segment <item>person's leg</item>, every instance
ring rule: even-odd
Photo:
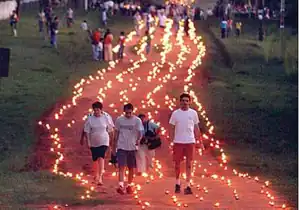
[[[128,185],[126,189],[126,190],[128,194],[132,194],[133,193],[132,184],[134,176],[134,170],[136,167],[136,151],[127,151],[127,166],[129,171],[128,176]]]
[[[117,190],[118,193],[123,194],[124,194],[124,179],[125,171],[125,167],[127,164],[127,158],[126,151],[119,149],[117,152],[117,158],[119,174],[119,186]]]
[[[138,174],[140,174],[146,172],[145,161],[146,163],[145,154],[146,156],[144,149],[144,145],[140,145],[140,146],[137,152],[136,153],[136,158],[137,170]]]
[[[105,155],[108,148],[107,146],[101,146],[97,149],[99,149],[99,153],[98,157],[99,156],[98,160],[99,170],[99,183],[102,184],[103,182],[103,180],[104,168],[105,170],[104,165]]]
[[[113,44],[109,44],[108,47],[108,56],[109,56],[108,60],[111,61],[113,60],[112,45]]]
[[[155,154],[155,150],[149,150],[147,146],[146,145],[145,152],[145,158],[146,168],[146,172],[149,173],[151,169],[152,167],[153,169],[152,160],[153,159]]]
[[[180,185],[180,167],[183,156],[183,145],[181,144],[177,144],[175,143],[173,147],[173,158],[175,166],[175,172],[176,182],[175,189],[175,193],[180,193],[181,190]]]
[[[17,36],[17,23],[14,23],[13,26],[13,33],[16,38]]]
[[[194,144],[186,144],[184,150],[184,156],[186,156],[186,174],[187,188],[185,190],[185,194],[192,194],[191,185],[191,179],[192,163],[194,151]]]
[[[104,47],[104,60],[107,61],[108,61],[108,47],[107,46],[109,45],[105,44]]]
[[[99,167],[97,153],[96,147],[92,147],[90,148],[92,156],[92,162],[93,160],[92,166],[94,174],[94,179],[97,183],[99,179]]]

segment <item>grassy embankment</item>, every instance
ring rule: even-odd
[[[0,126],[1,130],[0,159],[0,207],[16,209],[23,207],[27,204],[44,204],[55,202],[72,204],[80,202],[77,195],[83,190],[70,180],[54,176],[47,171],[41,171],[35,172],[22,170],[27,163],[30,155],[34,151],[36,140],[34,129],[40,116],[59,99],[70,96],[73,86],[82,76],[86,76],[107,64],[91,61],[91,47],[86,33],[80,29],[80,24],[85,18],[92,29],[99,26],[99,12],[91,12],[87,14],[75,10],[75,24],[72,29],[67,29],[65,21],[61,20],[61,26],[58,37],[58,50],[50,48],[49,40],[43,40],[37,30],[37,21],[35,17],[38,10],[31,8],[21,12],[21,20],[18,26],[18,38],[11,37],[10,28],[7,21],[0,21],[0,47],[6,47],[11,49],[11,59],[9,77],[2,79],[0,95]],[[107,23],[116,40],[121,30],[128,32],[132,29],[131,19],[124,17],[114,17]],[[54,11],[62,19],[65,13],[61,11]]]
[[[205,28],[202,22],[196,23],[208,49],[203,65],[199,70],[200,79],[210,77],[209,84],[198,89],[198,94],[210,117],[216,126],[216,133],[219,138],[225,140],[230,164],[244,171],[270,180],[274,188],[287,198],[293,206],[297,206],[297,183],[298,179],[297,175],[298,141],[297,135],[298,131],[297,123],[298,109],[298,87],[297,83],[298,73],[297,64],[298,60],[297,51],[298,46],[297,35],[292,35],[286,28],[286,51],[287,55],[282,63],[279,58],[280,46],[278,28],[272,23],[266,23],[267,35],[265,42],[257,42],[257,23],[252,20],[243,20],[243,33],[240,38],[232,37],[220,40],[219,22],[215,18],[208,21],[210,29]]]

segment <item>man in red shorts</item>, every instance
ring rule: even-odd
[[[173,112],[169,121],[171,125],[172,129],[170,133],[170,136],[174,143],[173,150],[173,159],[175,163],[175,172],[176,178],[175,193],[181,193],[180,172],[180,166],[182,161],[186,156],[186,168],[187,186],[184,191],[185,194],[192,194],[190,182],[191,178],[191,163],[192,163],[195,146],[196,139],[199,139],[200,130],[199,129],[199,120],[197,112],[189,107],[191,100],[190,94],[184,93],[180,95],[180,109],[178,109]]]

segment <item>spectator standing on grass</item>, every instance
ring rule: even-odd
[[[52,8],[49,6],[48,6],[44,9],[46,21],[47,34],[49,35],[50,34],[52,18],[53,14]]]
[[[55,48],[57,48],[57,37],[58,31],[59,21],[57,16],[55,16],[53,21],[51,21],[50,28],[50,41],[51,45]]]
[[[107,12],[105,8],[102,8],[102,22],[105,27],[107,24]]]
[[[99,61],[102,61],[103,59],[103,52],[104,48],[103,45],[104,47],[103,43],[104,39],[102,38],[100,38],[98,45],[98,57]]]
[[[227,26],[228,25],[226,20],[224,17],[223,20],[222,20],[220,25],[221,29],[221,37],[223,40],[226,36]]]
[[[119,171],[119,186],[117,190],[118,194],[125,194],[125,189],[128,194],[133,194],[132,184],[134,175],[134,170],[136,167],[136,152],[138,148],[139,143],[142,137],[143,127],[141,120],[137,116],[133,115],[133,105],[129,103],[129,104],[124,105],[124,115],[117,118],[115,122],[115,137],[113,152],[117,149],[117,159]],[[124,184],[125,168],[127,167],[129,172],[128,175],[128,183],[126,189]]]
[[[19,20],[18,16],[16,11],[13,11],[10,17],[10,24],[13,36],[16,37],[17,37],[17,24]]]
[[[72,9],[70,7],[67,12],[67,18],[66,16],[67,22],[67,27],[70,28],[73,23],[73,14],[74,16],[73,12],[74,13]]]
[[[81,26],[80,26],[83,31],[88,31],[88,25],[86,20],[84,20],[81,24]]]
[[[239,37],[241,33],[242,24],[239,20],[237,23],[236,21],[236,36]]]
[[[44,26],[46,23],[45,13],[42,11],[38,13],[38,23],[39,31],[40,33],[44,33]]]
[[[94,30],[93,34],[92,32],[92,38],[91,36],[92,42],[92,55],[94,60],[97,61],[99,60],[99,44],[101,36],[100,29],[99,27],[98,29]]]
[[[110,29],[107,29],[104,37],[104,60],[107,61],[112,61],[113,59],[112,46],[113,36],[111,32],[110,33]]]
[[[228,19],[227,22],[227,36],[228,38],[231,32],[232,32],[233,24],[233,20],[232,19]]]
[[[138,175],[142,175],[142,173],[148,173],[151,168],[153,168],[152,161],[152,160],[155,156],[155,151],[154,149],[150,150],[149,148],[149,144],[151,139],[152,138],[159,135],[160,131],[160,130],[159,126],[155,123],[147,119],[146,115],[144,114],[139,114],[139,116],[137,116],[141,119],[143,126],[144,130],[142,139],[141,140],[140,145],[136,154],[136,158]]]
[[[191,102],[191,98],[189,94],[185,93],[180,95],[180,109],[175,110],[172,114],[169,121],[170,125],[172,126],[170,134],[170,137],[174,144],[173,147],[173,158],[175,165],[175,172],[176,180],[175,189],[175,193],[181,193],[180,173],[181,175],[180,168],[181,163],[184,159],[186,156],[186,176],[187,186],[184,191],[185,194],[192,194],[191,183],[191,169],[195,146],[196,139],[200,136],[199,124],[199,120],[197,112],[189,107]]]
[[[84,127],[84,131],[80,141],[80,145],[84,145],[84,140],[87,141],[87,144],[91,151],[93,164],[94,176],[94,182],[99,185],[103,185],[103,179],[104,167],[105,155],[108,148],[113,138],[113,129],[114,125],[110,117],[102,111],[103,105],[99,102],[92,103],[93,115],[89,116],[86,121]]]
[[[123,32],[120,33],[119,42],[119,46],[118,57],[119,59],[123,59],[123,56],[125,44],[125,33]]]

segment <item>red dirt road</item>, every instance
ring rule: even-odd
[[[149,55],[145,56],[144,51],[139,55],[135,55],[130,49],[139,39],[134,37],[127,43],[125,59],[117,63],[111,63],[111,67],[100,74],[95,71],[95,75],[86,78],[74,88],[74,97],[66,102],[64,106],[58,107],[41,124],[53,136],[49,140],[53,142],[52,151],[57,157],[54,168],[55,173],[75,179],[79,185],[86,187],[87,191],[80,199],[97,198],[104,201],[104,205],[95,206],[67,207],[67,209],[176,209],[184,208],[193,209],[234,209],[238,210],[245,209],[282,209],[283,200],[278,197],[267,187],[268,183],[264,183],[245,173],[240,173],[226,166],[226,156],[219,142],[214,138],[213,127],[197,98],[192,92],[192,88],[199,88],[200,84],[191,83],[195,78],[194,69],[200,70],[200,63],[204,61],[205,48],[191,29],[190,38],[184,36],[184,33],[170,34],[168,29],[156,29],[152,43],[152,47],[156,44],[160,47],[164,45],[164,50],[160,53],[153,49]],[[136,114],[141,112],[149,115],[163,127],[163,146],[157,150],[154,171],[147,177],[136,177],[136,191],[134,195],[120,195],[116,194],[117,181],[116,168],[107,165],[104,177],[104,186],[98,187],[91,184],[92,177],[91,170],[91,159],[89,150],[86,146],[82,147],[79,143],[80,136],[84,122],[83,118],[88,112],[92,103],[99,99],[103,100],[104,110],[111,114],[114,119],[121,114],[124,102],[131,102],[137,108]],[[208,131],[204,136],[207,149],[201,156],[198,149],[193,168],[194,195],[174,195],[174,186],[175,182],[170,143],[167,137],[168,121],[172,109],[176,108],[177,102],[172,98],[184,91],[184,85],[194,97],[194,108],[198,110]],[[216,158],[209,153],[215,149],[220,156]],[[202,83],[201,79],[197,79],[197,83]],[[181,186],[185,185],[184,179]]]

